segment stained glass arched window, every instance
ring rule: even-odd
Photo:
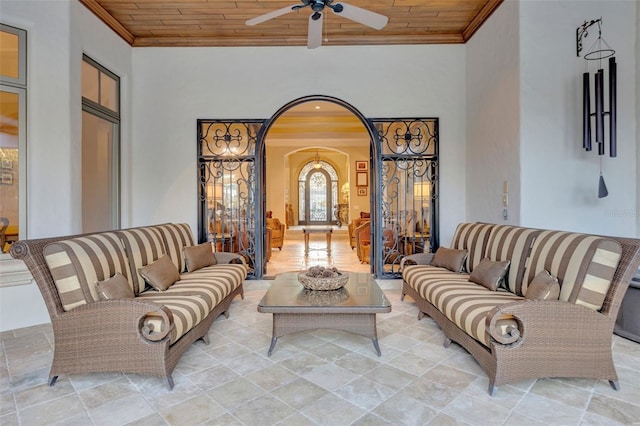
[[[334,221],[332,215],[335,205],[338,201],[338,175],[334,167],[330,164],[324,161],[319,161],[320,167],[315,168],[315,161],[311,161],[302,167],[298,177],[299,213],[298,221],[301,225],[324,224],[329,224]]]

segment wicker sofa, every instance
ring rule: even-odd
[[[230,253],[214,253],[215,264],[186,273],[184,251],[187,247],[204,250],[205,255],[211,257],[205,246],[196,246],[188,224],[165,224],[153,226],[82,235],[18,241],[12,245],[11,254],[14,258],[24,260],[41,292],[51,319],[55,341],[54,354],[48,384],[54,385],[58,375],[98,372],[122,372],[156,376],[167,380],[169,388],[173,388],[172,373],[181,356],[195,340],[201,339],[208,343],[208,331],[213,321],[221,314],[226,315],[231,302],[237,295],[243,296],[242,282],[246,278],[247,268],[241,256]],[[166,264],[175,271],[178,280],[164,291],[158,291],[148,286],[140,271],[157,261]],[[111,278],[121,279],[120,283],[130,295],[123,298],[116,296],[106,301],[100,285]]]
[[[489,380],[489,394],[494,395],[495,386],[544,377],[576,377],[608,380],[613,389],[618,389],[618,381],[611,350],[613,329],[624,294],[640,263],[640,239],[595,236],[584,234],[480,223],[459,224],[450,248],[467,251],[462,273],[431,265],[435,255],[430,253],[407,256],[403,261],[403,298],[408,294],[419,307],[419,320],[427,314],[439,324],[445,335],[445,347],[454,341],[464,347],[487,373]],[[503,284],[495,291],[470,281],[470,276],[484,258],[493,261],[510,261]],[[560,294],[553,300],[533,300],[527,297],[528,286],[539,273],[557,278]]]

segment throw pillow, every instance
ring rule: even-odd
[[[210,243],[206,242],[195,246],[185,247],[183,250],[187,272],[192,272],[207,266],[215,265],[217,262]]]
[[[557,278],[552,276],[548,271],[544,270],[537,274],[528,286],[525,295],[525,299],[536,300],[556,300],[559,298],[560,290],[560,286]]]
[[[96,282],[96,289],[101,300],[132,298],[134,297],[133,289],[132,289],[127,280],[122,274],[116,273],[115,275],[108,279]]]
[[[480,262],[473,270],[469,278],[470,281],[481,285],[492,291],[496,291],[497,289],[502,283],[506,274],[510,264],[510,260],[502,261],[493,261],[487,258],[483,258]]]
[[[450,249],[443,247],[439,247],[437,250],[431,263],[431,266],[442,267],[454,272],[461,272],[465,261],[467,256],[467,250]]]
[[[158,291],[162,291],[166,290],[177,281],[181,278],[177,268],[168,255],[164,255],[159,259],[154,262],[139,269],[140,274],[148,284]]]

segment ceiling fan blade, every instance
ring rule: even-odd
[[[316,12],[309,17],[308,32],[308,38],[307,49],[314,49],[322,45],[322,32],[323,14],[319,12]],[[313,18],[316,17],[316,19]]]
[[[281,16],[294,10],[296,6],[288,6],[281,9],[276,10],[253,18],[246,21],[246,25],[253,26],[264,22],[271,19]]]
[[[337,11],[333,9],[339,9],[338,4],[332,9],[336,14],[375,29],[379,30],[385,27],[388,21],[388,17],[362,8],[344,3],[339,3],[342,7],[342,11]]]

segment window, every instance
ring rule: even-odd
[[[27,89],[26,54],[26,31],[6,25],[0,23],[0,228],[3,234],[0,251],[7,252],[12,242],[26,237],[26,119],[26,93]]]
[[[119,77],[85,55],[82,64],[82,227],[82,232],[95,232],[119,228],[120,224],[119,158],[120,138],[119,130],[120,124],[119,96],[120,92]]]

